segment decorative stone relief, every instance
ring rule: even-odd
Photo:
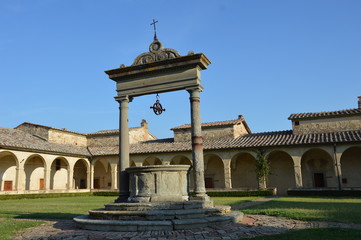
[[[162,43],[156,39],[150,44],[149,48],[149,52],[145,53],[143,53],[136,58],[133,63],[132,66],[137,65],[166,60],[171,59],[178,57],[180,57],[180,54],[176,50],[168,48],[164,48]]]

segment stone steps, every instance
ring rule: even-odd
[[[225,215],[200,218],[181,219],[165,220],[161,221],[151,220],[146,221],[138,220],[127,220],[123,221],[115,220],[107,220],[91,219],[89,215],[85,215],[74,218],[74,220],[79,228],[91,230],[104,231],[165,231],[182,230],[196,228],[212,227],[227,224],[233,223],[241,221],[243,217],[243,213],[239,212],[232,212],[232,214]]]
[[[78,227],[89,230],[112,231],[167,231],[217,226],[242,221],[243,213],[239,212],[232,212],[230,206],[221,206],[213,207],[213,202],[201,201],[188,201],[186,202],[173,202],[151,203],[116,203],[106,204],[104,209],[94,209],[89,211],[89,215],[80,216],[73,219]]]

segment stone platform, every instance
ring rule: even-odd
[[[106,204],[104,209],[95,209],[89,211],[89,215],[85,215],[74,218],[77,226],[82,229],[102,231],[128,231],[165,231],[182,230],[207,227],[213,227],[242,221],[243,217],[243,212],[232,212],[229,206],[225,206],[213,207],[213,201],[183,201],[181,202],[166,202],[144,203],[114,203]]]

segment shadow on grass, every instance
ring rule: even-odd
[[[47,220],[70,220],[77,216],[81,215],[82,214],[63,213],[45,213],[47,212],[41,213],[43,212],[35,213],[30,213],[12,212],[5,212],[7,213],[2,213],[3,216],[8,215],[13,218],[16,219],[28,219]]]

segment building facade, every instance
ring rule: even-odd
[[[285,195],[288,189],[298,188],[319,189],[361,189],[361,97],[358,97],[358,108],[327,112],[291,114],[292,130],[275,132],[252,133],[242,115],[235,120],[223,121],[202,124],[202,132],[204,140],[204,164],[206,189],[255,189],[258,185],[255,171],[256,153],[260,148],[266,150],[270,166],[268,187],[275,187],[280,195]],[[100,189],[117,190],[118,184],[119,130],[108,130],[85,134],[26,122],[14,128],[0,128],[0,194],[63,192],[79,192]],[[167,139],[158,139],[148,131],[148,124],[144,119],[139,127],[130,128],[129,136],[130,142],[130,166],[181,164],[192,165],[190,125],[184,125],[172,128],[175,137]]]

